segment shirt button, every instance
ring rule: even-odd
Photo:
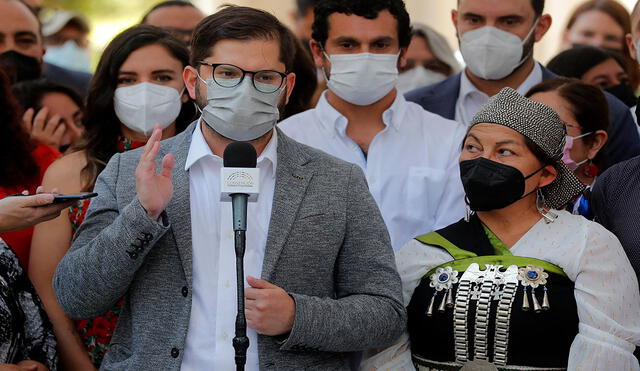
[[[179,350],[177,348],[173,348],[171,351],[171,355],[173,358],[177,358],[179,355]]]
[[[181,290],[181,292],[183,296],[183,297],[187,297],[188,293],[188,288],[185,286],[183,286]]]

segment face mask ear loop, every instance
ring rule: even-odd
[[[536,202],[536,207],[538,211],[544,219],[546,224],[549,224],[555,221],[559,216],[549,210],[548,209],[544,195],[541,188],[537,188],[536,193],[537,193]]]
[[[322,44],[318,44],[322,52],[322,53],[326,60],[330,61],[330,59],[323,47]],[[329,77],[326,72],[324,65],[321,68],[323,75],[326,81],[329,81]]]
[[[536,29],[539,22],[539,17],[537,17],[532,27],[529,32],[522,41],[522,45],[524,46],[528,41],[530,37],[534,34],[535,29]],[[531,50],[528,54],[528,55],[524,56],[516,66],[514,69],[514,71],[522,65],[533,53],[533,46]]]

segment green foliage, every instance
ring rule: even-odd
[[[88,19],[93,20],[100,19],[129,18],[136,15],[141,19],[144,13],[160,0],[70,0],[44,0],[45,7],[72,10],[77,11],[84,14]]]

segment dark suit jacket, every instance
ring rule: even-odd
[[[51,82],[66,86],[76,91],[82,98],[86,98],[90,81],[93,76],[89,73],[71,70],[47,63],[44,63],[43,77],[48,81]]]
[[[261,277],[286,290],[295,299],[296,311],[293,329],[285,341],[268,336],[259,335],[257,345],[261,370],[348,370],[350,352],[387,346],[404,332],[406,317],[400,281],[386,228],[360,168],[294,141],[278,132],[276,181],[270,222]],[[173,174],[174,193],[166,212],[165,223],[158,223],[147,216],[135,193],[135,172],[141,149],[114,155],[96,181],[95,190],[99,195],[94,199],[69,251],[59,264],[53,282],[59,303],[74,318],[93,318],[106,312],[122,297],[126,299],[109,350],[102,364],[102,370],[179,370],[189,324],[192,295],[192,243],[189,174],[184,168],[194,128],[194,123],[181,134],[162,142],[158,160],[168,153],[175,155]]]
[[[605,149],[607,167],[611,165],[631,158],[640,155],[640,139],[636,125],[627,106],[609,93],[604,92],[610,107],[610,123],[608,131],[609,139]],[[439,83],[410,91],[405,96],[407,100],[419,104],[426,110],[440,115],[449,119],[455,119],[455,109],[458,98],[463,71]],[[542,77],[543,81],[559,77],[542,66]]]

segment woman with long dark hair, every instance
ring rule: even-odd
[[[32,140],[22,127],[20,115],[21,110],[9,87],[9,80],[5,73],[0,68],[0,128],[1,132],[0,139],[0,158],[2,162],[0,169],[0,199],[12,194],[20,193],[25,190],[31,193],[35,193],[37,188],[41,183],[46,170],[60,155],[58,151],[44,144]],[[0,233],[0,238],[4,239],[14,250],[24,268],[28,267],[28,263],[33,227],[23,230],[7,233]]]
[[[183,43],[166,31],[156,27],[143,25],[131,28],[118,35],[106,48],[93,78],[88,95],[85,119],[86,139],[71,153],[55,163],[45,175],[44,187],[57,187],[62,192],[91,191],[97,177],[113,154],[143,146],[157,123],[163,127],[163,139],[171,137],[182,131],[194,119],[195,107],[184,92],[183,69],[188,63],[188,51]],[[65,368],[86,370],[94,367],[98,368],[110,341],[122,303],[116,304],[112,311],[98,318],[73,322],[62,310],[56,301],[51,282],[56,266],[69,247],[74,233],[82,222],[90,201],[84,201],[73,205],[58,218],[38,226],[35,232],[31,266],[31,278],[44,303],[59,341],[60,357]]]

